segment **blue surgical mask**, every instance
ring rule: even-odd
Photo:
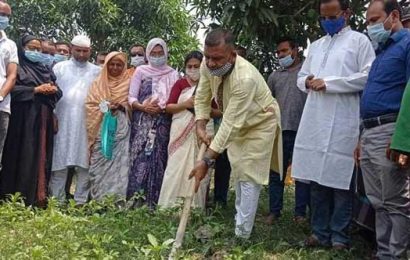
[[[326,33],[332,36],[336,34],[342,30],[345,25],[346,21],[344,16],[340,16],[339,18],[335,19],[325,19],[320,21],[322,27]]]
[[[229,62],[227,63],[221,67],[216,69],[212,69],[208,68],[209,71],[212,76],[222,77],[226,75],[232,69],[233,65],[233,64]]]
[[[44,57],[43,64],[50,67],[53,65],[54,61],[54,56],[53,56],[49,54],[42,54]]]
[[[291,55],[287,55],[286,57],[282,58],[279,59],[279,65],[284,68],[288,68],[289,67],[294,63],[295,59],[291,57],[293,56]]]
[[[5,30],[9,25],[9,18],[6,16],[0,16],[0,30]]]
[[[384,27],[385,22],[390,18],[388,18],[383,22],[372,25],[370,25],[367,27],[368,33],[369,36],[372,41],[377,43],[380,44],[385,44],[386,42],[389,38],[392,32],[392,30],[386,30]]]
[[[59,54],[55,54],[54,59],[56,63],[57,63],[68,60],[68,56],[63,55]]]
[[[43,54],[41,52],[35,51],[26,50],[25,53],[26,58],[32,62],[37,63],[43,63],[44,65],[45,58]]]
[[[162,56],[158,57],[150,56],[149,58],[150,64],[154,67],[160,67],[166,64],[167,60],[166,56]]]

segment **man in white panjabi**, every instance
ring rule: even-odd
[[[320,0],[320,6],[321,24],[327,35],[316,41],[309,48],[308,56],[299,73],[297,84],[300,89],[308,93],[307,99],[296,139],[293,158],[292,172],[293,178],[311,181],[311,219],[312,235],[305,242],[305,246],[332,246],[336,249],[347,249],[350,244],[348,229],[352,214],[353,193],[351,189],[351,182],[354,170],[354,160],[353,155],[359,136],[359,109],[360,93],[364,88],[371,65],[375,57],[375,53],[371,44],[366,36],[353,30],[347,25],[350,17],[349,0]]]
[[[88,144],[87,140],[86,121],[85,102],[89,88],[100,72],[101,68],[88,62],[91,54],[91,41],[86,35],[78,35],[72,39],[71,46],[72,57],[70,60],[58,63],[53,69],[57,79],[57,83],[62,90],[64,95],[56,107],[55,113],[59,121],[59,130],[55,138],[52,173],[49,185],[50,195],[57,198],[60,202],[64,202],[66,198],[65,187],[69,168],[75,168],[77,176],[76,188],[74,198],[77,204],[83,204],[87,202],[89,194],[89,178],[88,174],[89,162]]]

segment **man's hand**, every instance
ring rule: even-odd
[[[207,121],[205,120],[201,120],[197,122],[196,127],[196,132],[198,140],[201,143],[205,143],[208,147],[211,143],[211,137],[207,135],[206,131],[206,127]]]
[[[360,143],[358,143],[354,151],[354,156],[355,162],[358,167],[360,167],[361,151],[361,147]]]
[[[309,75],[311,76],[308,76],[305,82],[306,88],[308,89],[312,89],[312,82],[314,78],[314,75]]]
[[[400,168],[405,169],[403,168],[408,168],[410,165],[410,160],[408,155],[400,153],[399,151],[393,150],[390,149],[390,143],[388,147],[386,150],[386,155],[388,159],[398,164]]]
[[[323,79],[314,79],[310,82],[311,86],[311,89],[315,91],[325,91],[326,89],[326,84]]]
[[[223,117],[223,113],[218,109],[212,109],[211,114],[211,118],[218,119]]]
[[[191,172],[189,179],[195,178],[195,193],[197,192],[200,186],[201,182],[206,176],[208,171],[208,167],[206,163],[202,160],[196,163],[195,167]]]

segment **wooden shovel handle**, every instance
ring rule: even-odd
[[[184,205],[180,221],[176,235],[176,237],[169,259],[173,259],[177,249],[179,249],[182,245],[183,240],[185,233],[186,228],[188,219],[190,214],[192,202],[195,195],[195,183],[196,182],[192,181],[192,185],[189,188],[188,198],[187,196],[184,201]],[[207,148],[206,144],[203,143],[200,148],[197,158],[197,161],[202,160],[205,154]]]

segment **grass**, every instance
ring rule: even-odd
[[[110,201],[100,204],[93,202],[81,209],[75,208],[73,202],[65,208],[59,208],[55,201],[51,201],[48,208],[44,210],[27,208],[21,203],[19,196],[14,196],[10,202],[0,205],[0,259],[166,259],[170,251],[179,221],[177,212],[173,210],[152,212],[145,208],[134,210],[129,210],[117,207]],[[188,226],[183,247],[178,254],[178,259],[310,259],[314,260],[331,259],[365,259],[369,254],[369,245],[356,238],[351,250],[347,252],[340,252],[324,249],[305,249],[298,246],[298,242],[302,241],[310,232],[307,225],[302,226],[294,224],[292,220],[293,190],[289,187],[285,196],[286,209],[280,222],[272,226],[266,226],[263,222],[263,217],[267,209],[267,191],[263,192],[260,202],[260,206],[253,234],[249,242],[234,241],[234,212],[233,205],[234,195],[230,194],[230,201],[227,209],[216,209],[206,216],[194,211]]]

